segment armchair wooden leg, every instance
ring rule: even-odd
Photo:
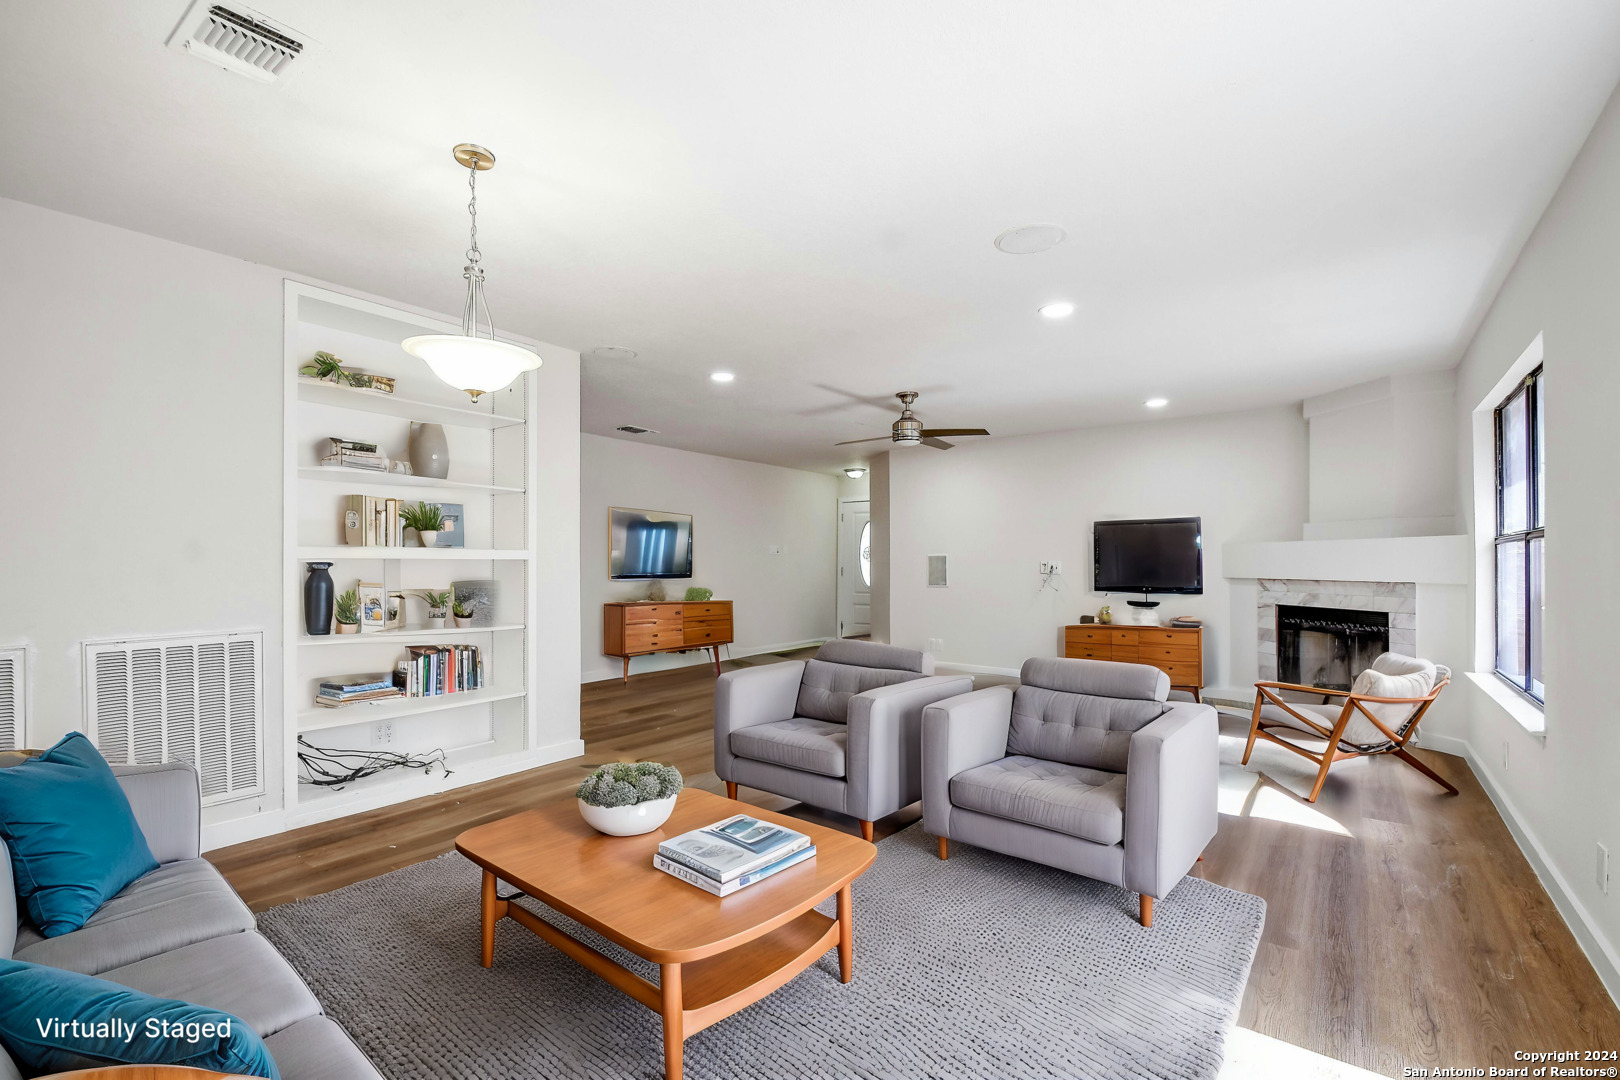
[[[1241,763],[1247,765],[1259,734],[1261,717],[1260,713],[1263,699],[1257,691],[1256,699],[1248,741]]]
[[[861,835],[863,839],[869,842],[873,841],[874,833],[874,822],[866,820],[861,820],[860,825]]]
[[[1336,752],[1332,744],[1323,750],[1319,772],[1309,796],[1307,802],[1312,803],[1316,802],[1324,785],[1331,765],[1336,758]]]
[[[727,781],[725,783],[727,798],[732,800],[736,800],[738,796],[738,785],[734,782]]]
[[[937,837],[938,843],[938,856],[941,861],[948,860],[948,839],[943,836]]]
[[[1153,897],[1144,893],[1140,895],[1140,921],[1143,927],[1151,929],[1153,916]]]
[[[1394,755],[1398,757],[1443,787],[1450,795],[1458,795],[1458,789],[1436,773],[1415,756],[1410,753],[1403,748],[1398,747],[1393,750]]]

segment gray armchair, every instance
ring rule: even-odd
[[[955,839],[1118,885],[1140,894],[1140,922],[1151,927],[1153,900],[1167,895],[1198,859],[1217,829],[1218,727],[1214,708],[1189,702],[1167,702],[1168,676],[1145,665],[1074,659],[1032,658],[1023,663],[1019,688],[995,687],[929,705],[923,719],[924,828],[938,837],[940,858],[948,857],[948,840]]]
[[[717,679],[714,738],[715,770],[735,799],[739,783],[860,819],[863,838],[872,840],[874,821],[920,799],[922,790],[920,727],[925,706],[972,690],[969,676],[932,676],[933,660],[929,654],[871,642],[836,640],[825,643],[810,661],[792,661],[727,672]]]

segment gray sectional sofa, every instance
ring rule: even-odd
[[[197,774],[183,762],[155,766],[113,767],[159,867],[106,902],[80,930],[46,939],[19,914],[8,850],[0,841],[0,956],[96,976],[157,996],[186,1001],[232,1013],[262,1036],[284,1080],[381,1080],[381,1076],[338,1024],[323,1014],[321,1006],[288,962],[256,931],[254,916],[214,867],[201,857],[201,808]],[[19,1080],[22,1074],[0,1047],[0,1080]]]

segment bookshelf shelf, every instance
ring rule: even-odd
[[[471,491],[498,494],[524,493],[524,488],[438,479],[336,466],[299,467],[298,472],[300,479],[343,484],[350,486],[374,486],[426,489]]]
[[[298,401],[392,416],[414,421],[458,425],[492,430],[526,423],[523,417],[504,416],[485,411],[463,408],[391,395],[298,377],[296,385]]]
[[[469,560],[496,561],[526,561],[531,558],[531,553],[522,549],[435,548],[342,545],[297,547],[297,559],[302,560],[335,561],[348,560],[464,561]]]
[[[299,635],[298,644],[302,646],[326,646],[343,645],[347,646],[393,644],[399,645],[420,644],[430,644],[447,637],[462,637],[477,634],[527,630],[526,624],[512,623],[480,627],[434,629],[423,627],[416,627],[400,630],[321,636]]]
[[[482,689],[425,698],[401,698],[357,703],[339,708],[326,708],[314,706],[297,713],[297,730],[301,733],[417,716],[457,708],[481,705],[524,697],[526,692],[522,687],[491,687]]]

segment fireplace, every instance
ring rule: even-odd
[[[1348,691],[1356,675],[1368,667],[1377,656],[1389,649],[1390,619],[1389,612],[1277,604],[1276,609],[1276,647],[1278,679],[1283,682]]]

